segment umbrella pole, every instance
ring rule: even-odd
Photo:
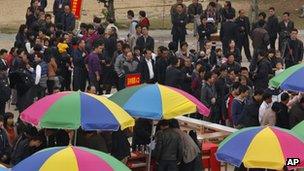
[[[152,150],[151,145],[153,144],[151,144],[153,140],[153,135],[155,131],[156,127],[155,128],[154,123],[153,121],[152,126],[150,140],[149,154],[148,158],[148,162],[147,171],[150,171],[151,170],[150,166],[151,168],[151,160],[152,154]]]
[[[76,146],[77,138],[77,129],[75,129],[74,136],[74,146]]]

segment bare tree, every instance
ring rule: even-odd
[[[252,23],[256,22],[257,20],[259,11],[258,0],[251,0],[251,6],[250,11],[251,13],[250,18]]]
[[[105,8],[107,9],[106,18],[107,21],[111,20],[110,19],[114,21],[114,22],[116,21],[115,14],[114,4],[114,0],[97,0],[99,4],[100,3],[103,3]]]

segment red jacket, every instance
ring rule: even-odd
[[[147,17],[143,18],[143,19],[139,21],[139,25],[142,27],[149,27],[150,25],[149,19]]]
[[[231,124],[232,122],[232,114],[231,109],[232,111],[232,105],[234,97],[231,93],[228,97],[227,101],[226,105],[227,103],[227,116],[226,120],[227,118],[230,122]]]

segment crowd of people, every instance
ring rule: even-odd
[[[5,49],[0,49],[0,162],[15,165],[23,159],[42,148],[60,145],[68,145],[72,138],[71,132],[62,130],[36,129],[25,124],[20,120],[15,124],[13,119],[14,115],[6,111],[6,102],[16,106],[16,111],[21,112],[36,101],[46,95],[64,91],[82,91],[100,95],[111,93],[113,89],[121,90],[125,88],[125,79],[128,74],[139,73],[141,77],[141,83],[153,84],[157,83],[181,89],[191,94],[212,110],[209,117],[203,117],[198,114],[191,114],[192,117],[237,128],[263,125],[276,126],[289,129],[304,120],[304,95],[291,92],[284,92],[267,88],[269,79],[281,73],[286,68],[302,62],[303,56],[303,43],[298,37],[299,32],[291,20],[289,12],[284,12],[280,21],[273,6],[269,8],[268,15],[264,12],[259,13],[256,23],[250,23],[244,9],[240,9],[237,14],[230,1],[226,1],[223,7],[217,0],[212,0],[205,8],[199,1],[195,0],[187,7],[182,0],[177,0],[170,10],[172,25],[172,40],[167,47],[163,46],[156,47],[154,38],[149,34],[150,22],[145,11],[140,11],[137,17],[132,9],[127,12],[127,17],[129,25],[128,35],[124,38],[119,37],[118,28],[111,19],[104,24],[99,17],[94,17],[93,23],[81,23],[79,29],[76,28],[75,15],[71,12],[69,0],[55,0],[53,6],[53,14],[46,13],[45,9],[47,5],[47,0],[31,0],[30,5],[26,12],[26,23],[21,25],[17,34],[14,45],[9,51]],[[197,160],[200,154],[200,146],[193,131],[189,135],[179,130],[177,120],[163,121],[159,122],[159,130],[156,134],[156,146],[154,156],[158,164],[158,171],[171,170],[178,170],[178,164],[182,171],[193,170],[199,166]],[[130,154],[130,146],[127,140],[128,134],[124,131],[110,133],[90,132],[80,131],[77,145],[81,145],[110,153],[120,160],[125,160]],[[149,145],[151,132],[151,121],[143,119],[138,119],[133,134],[133,150],[142,145]],[[190,49],[186,39],[187,31],[186,26],[190,23],[194,23],[194,35],[197,39],[198,49]],[[221,47],[213,41],[218,30]],[[281,94],[273,101],[273,94]],[[253,41],[250,49],[249,38]],[[246,68],[246,61],[251,64]],[[242,54],[243,49],[247,60]]]

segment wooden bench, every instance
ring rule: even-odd
[[[202,132],[203,134],[205,131],[205,129],[214,130],[212,131],[220,132],[224,132],[230,134],[235,132],[239,130],[237,129],[225,126],[218,124],[213,123],[205,121],[192,118],[183,116],[179,116],[181,117],[176,117],[177,120],[183,125],[184,125],[195,128],[199,128]]]

